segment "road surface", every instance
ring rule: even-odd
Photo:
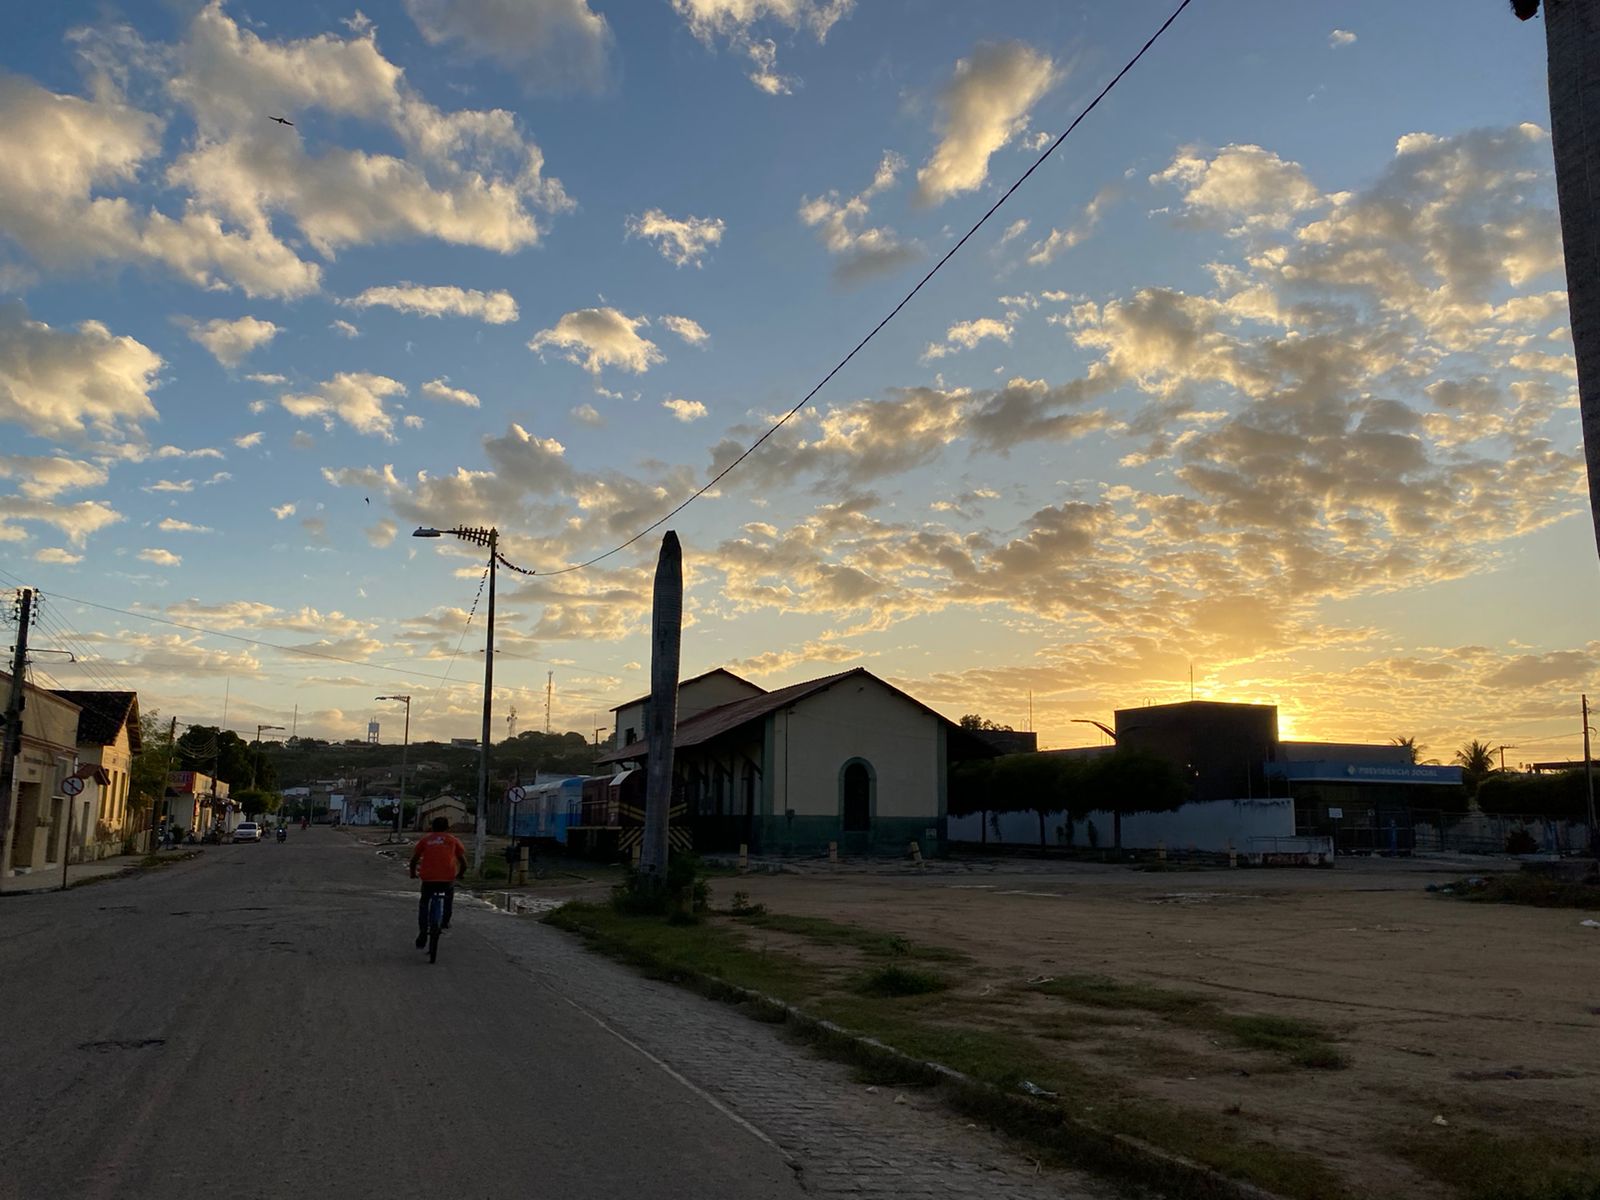
[[[319,1196],[484,1198],[779,1198],[809,1193],[1030,1197],[1063,1194],[986,1135],[951,1121],[928,1103],[873,1093],[730,1009],[634,976],[543,926],[461,899],[435,966],[416,950],[414,887],[398,864],[342,831],[293,831],[288,842],[206,848],[200,858],[160,871],[57,893],[0,898],[0,1196],[5,1200]]]

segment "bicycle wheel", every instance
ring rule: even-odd
[[[428,955],[430,963],[436,962],[440,935],[440,929],[437,923],[432,923],[430,927],[428,938]]]
[[[427,949],[430,963],[436,962],[439,941],[443,916],[444,901],[442,894],[436,892],[431,898],[429,908],[428,939]]]

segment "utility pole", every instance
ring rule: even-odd
[[[490,771],[490,748],[493,681],[494,633],[496,586],[496,563],[498,556],[498,531],[491,526],[487,536],[488,560],[488,594],[484,689],[479,781],[474,837],[474,869],[481,877],[485,855],[486,834]]]
[[[665,883],[668,854],[668,828],[672,794],[673,760],[679,675],[683,595],[681,549],[676,533],[670,530],[663,537],[654,583],[652,637],[651,694],[646,720],[647,744],[647,788],[639,870],[659,887]]]
[[[11,847],[11,828],[16,760],[20,754],[22,737],[22,716],[25,705],[25,676],[27,657],[27,644],[35,594],[33,588],[22,588],[19,593],[17,630],[11,669],[11,687],[6,709],[4,734],[0,742],[0,884],[9,866]]]
[[[376,699],[402,702],[405,706],[405,713],[400,780],[400,797],[395,809],[392,836],[393,840],[398,841],[402,840],[403,814],[406,795],[407,769],[409,738],[409,717],[412,697],[408,694],[378,696]]]
[[[1587,809],[1591,855],[1600,861],[1600,830],[1596,824],[1596,811],[1593,772],[1590,750],[1590,724],[1586,693],[1582,698],[1584,759],[1587,796]]]
[[[547,736],[552,732],[552,714],[553,678],[553,671],[548,671],[547,676],[547,686],[545,712],[545,732]]]

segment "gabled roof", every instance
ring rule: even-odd
[[[951,729],[959,731],[959,726],[926,705],[863,668],[859,667],[723,705],[698,714],[679,724],[674,741],[675,751],[700,745],[785,707],[805,700],[851,678],[860,677],[867,678],[931,715]],[[646,743],[636,742],[598,757],[596,763],[604,763],[646,759],[648,752]]]
[[[680,692],[686,687],[718,675],[722,675],[764,693],[764,689],[726,669],[719,667],[679,682]],[[647,694],[610,708],[612,713],[649,701],[651,695]]]
[[[127,726],[131,752],[137,752],[142,748],[138,712],[137,692],[128,691],[61,690],[54,693],[81,708],[76,741],[81,745],[110,745],[114,743],[120,730]]]

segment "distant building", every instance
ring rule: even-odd
[[[97,778],[87,779],[81,798],[91,806],[82,820],[75,822],[71,859],[76,862],[120,855],[125,839],[147,834],[139,822],[138,797],[130,797],[132,759],[142,748],[137,693],[129,691],[62,690],[55,693],[80,707],[77,735],[78,765],[101,767],[107,782],[101,785]]]
[[[1037,732],[1006,729],[969,729],[965,730],[987,745],[998,755],[1037,752]]]

